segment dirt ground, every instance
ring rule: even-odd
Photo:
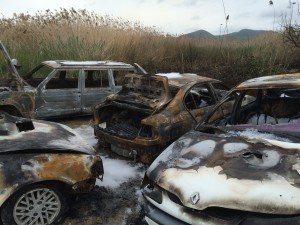
[[[142,207],[143,199],[140,188],[142,181],[141,175],[128,179],[115,188],[100,186],[96,186],[94,190],[88,194],[80,195],[77,198],[71,205],[63,220],[60,224],[67,225],[111,225],[144,225],[143,216],[144,216]],[[76,119],[57,121],[73,128],[90,144],[96,143],[89,128],[88,130],[84,127],[89,123],[90,118],[84,118],[82,119]],[[97,148],[97,146],[94,146],[97,151],[113,160],[126,160],[117,156],[113,153],[107,150]],[[146,166],[142,164],[137,164],[129,159],[127,163],[135,167],[142,172],[146,171]],[[103,167],[105,171],[111,169]],[[104,172],[104,179],[106,179]]]
[[[71,207],[64,220],[62,224],[67,225],[93,225],[97,224],[102,225],[140,225],[145,224],[143,221],[143,211],[141,205],[141,196],[136,196],[139,195],[139,189],[138,187],[141,181],[139,177],[139,179],[132,179],[129,181],[124,183],[119,187],[115,189],[108,189],[104,187],[96,187],[90,194],[81,195]]]

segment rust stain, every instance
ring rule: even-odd
[[[73,183],[90,178],[91,177],[90,170],[95,160],[94,157],[86,155],[79,155],[62,154],[58,155],[52,155],[44,156],[40,157],[40,156],[34,158],[37,162],[41,168],[36,170],[36,175],[43,179],[50,179],[56,177],[61,177],[69,180]]]

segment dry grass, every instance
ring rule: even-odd
[[[0,18],[0,38],[4,43],[13,57],[18,59],[23,65],[21,72],[25,73],[44,60],[59,59],[82,60],[116,60],[131,63],[137,62],[151,73],[176,71],[183,72],[195,72],[207,76],[215,77],[226,81],[230,86],[249,78],[283,72],[293,64],[298,64],[298,53],[294,50],[283,45],[280,34],[270,34],[252,41],[242,42],[214,39],[192,39],[185,37],[176,37],[164,34],[151,27],[145,27],[139,23],[135,23],[119,18],[113,18],[109,16],[101,16],[85,10],[61,9],[60,10],[39,12],[34,15],[21,14],[15,15],[11,18]]]

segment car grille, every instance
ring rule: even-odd
[[[167,191],[167,194],[170,200],[175,203],[179,205],[184,206],[180,200],[176,195],[172,193]]]
[[[198,210],[190,208],[187,207],[183,205],[179,198],[174,194],[167,191],[166,191],[168,196],[171,201],[183,207],[185,207],[185,210],[190,211],[188,212],[193,213],[196,215],[195,213],[199,213],[204,214],[208,216],[224,220],[225,221],[235,220],[236,218],[243,217],[247,214],[247,212],[238,210],[229,209],[218,207],[210,207],[203,210]]]
[[[133,139],[136,138],[139,132],[139,128],[138,130],[137,128],[132,126],[128,126],[128,124],[120,124],[112,123],[107,126],[106,131],[112,134],[129,139]]]

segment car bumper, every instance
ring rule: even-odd
[[[128,158],[137,159],[137,158],[141,161],[145,163],[149,163],[161,152],[162,148],[161,138],[152,139],[148,139],[136,138],[132,140],[126,139],[112,134],[107,132],[103,129],[99,128],[99,125],[94,125],[94,133],[98,140],[99,144],[110,145],[110,149],[117,154]]]
[[[196,213],[189,214],[188,210],[181,209],[181,212],[184,212],[186,217],[194,218],[189,222],[185,222],[180,220],[165,212],[159,208],[150,203],[147,198],[144,204],[145,220],[148,225],[170,225],[168,224],[177,225],[182,225],[197,224],[202,225],[206,224],[215,225],[221,225],[225,224],[236,225],[285,225],[287,224],[292,225],[300,225],[300,215],[286,215],[288,216],[280,215],[273,215],[253,213],[249,213],[245,214],[244,218],[240,218],[236,220],[228,221],[224,221],[217,219],[208,218],[211,216],[201,216],[197,217]]]
[[[146,221],[148,225],[166,225],[170,224],[175,225],[188,225],[188,224],[177,219],[164,212],[158,208],[149,203],[145,203],[144,205],[145,215],[145,221]]]

